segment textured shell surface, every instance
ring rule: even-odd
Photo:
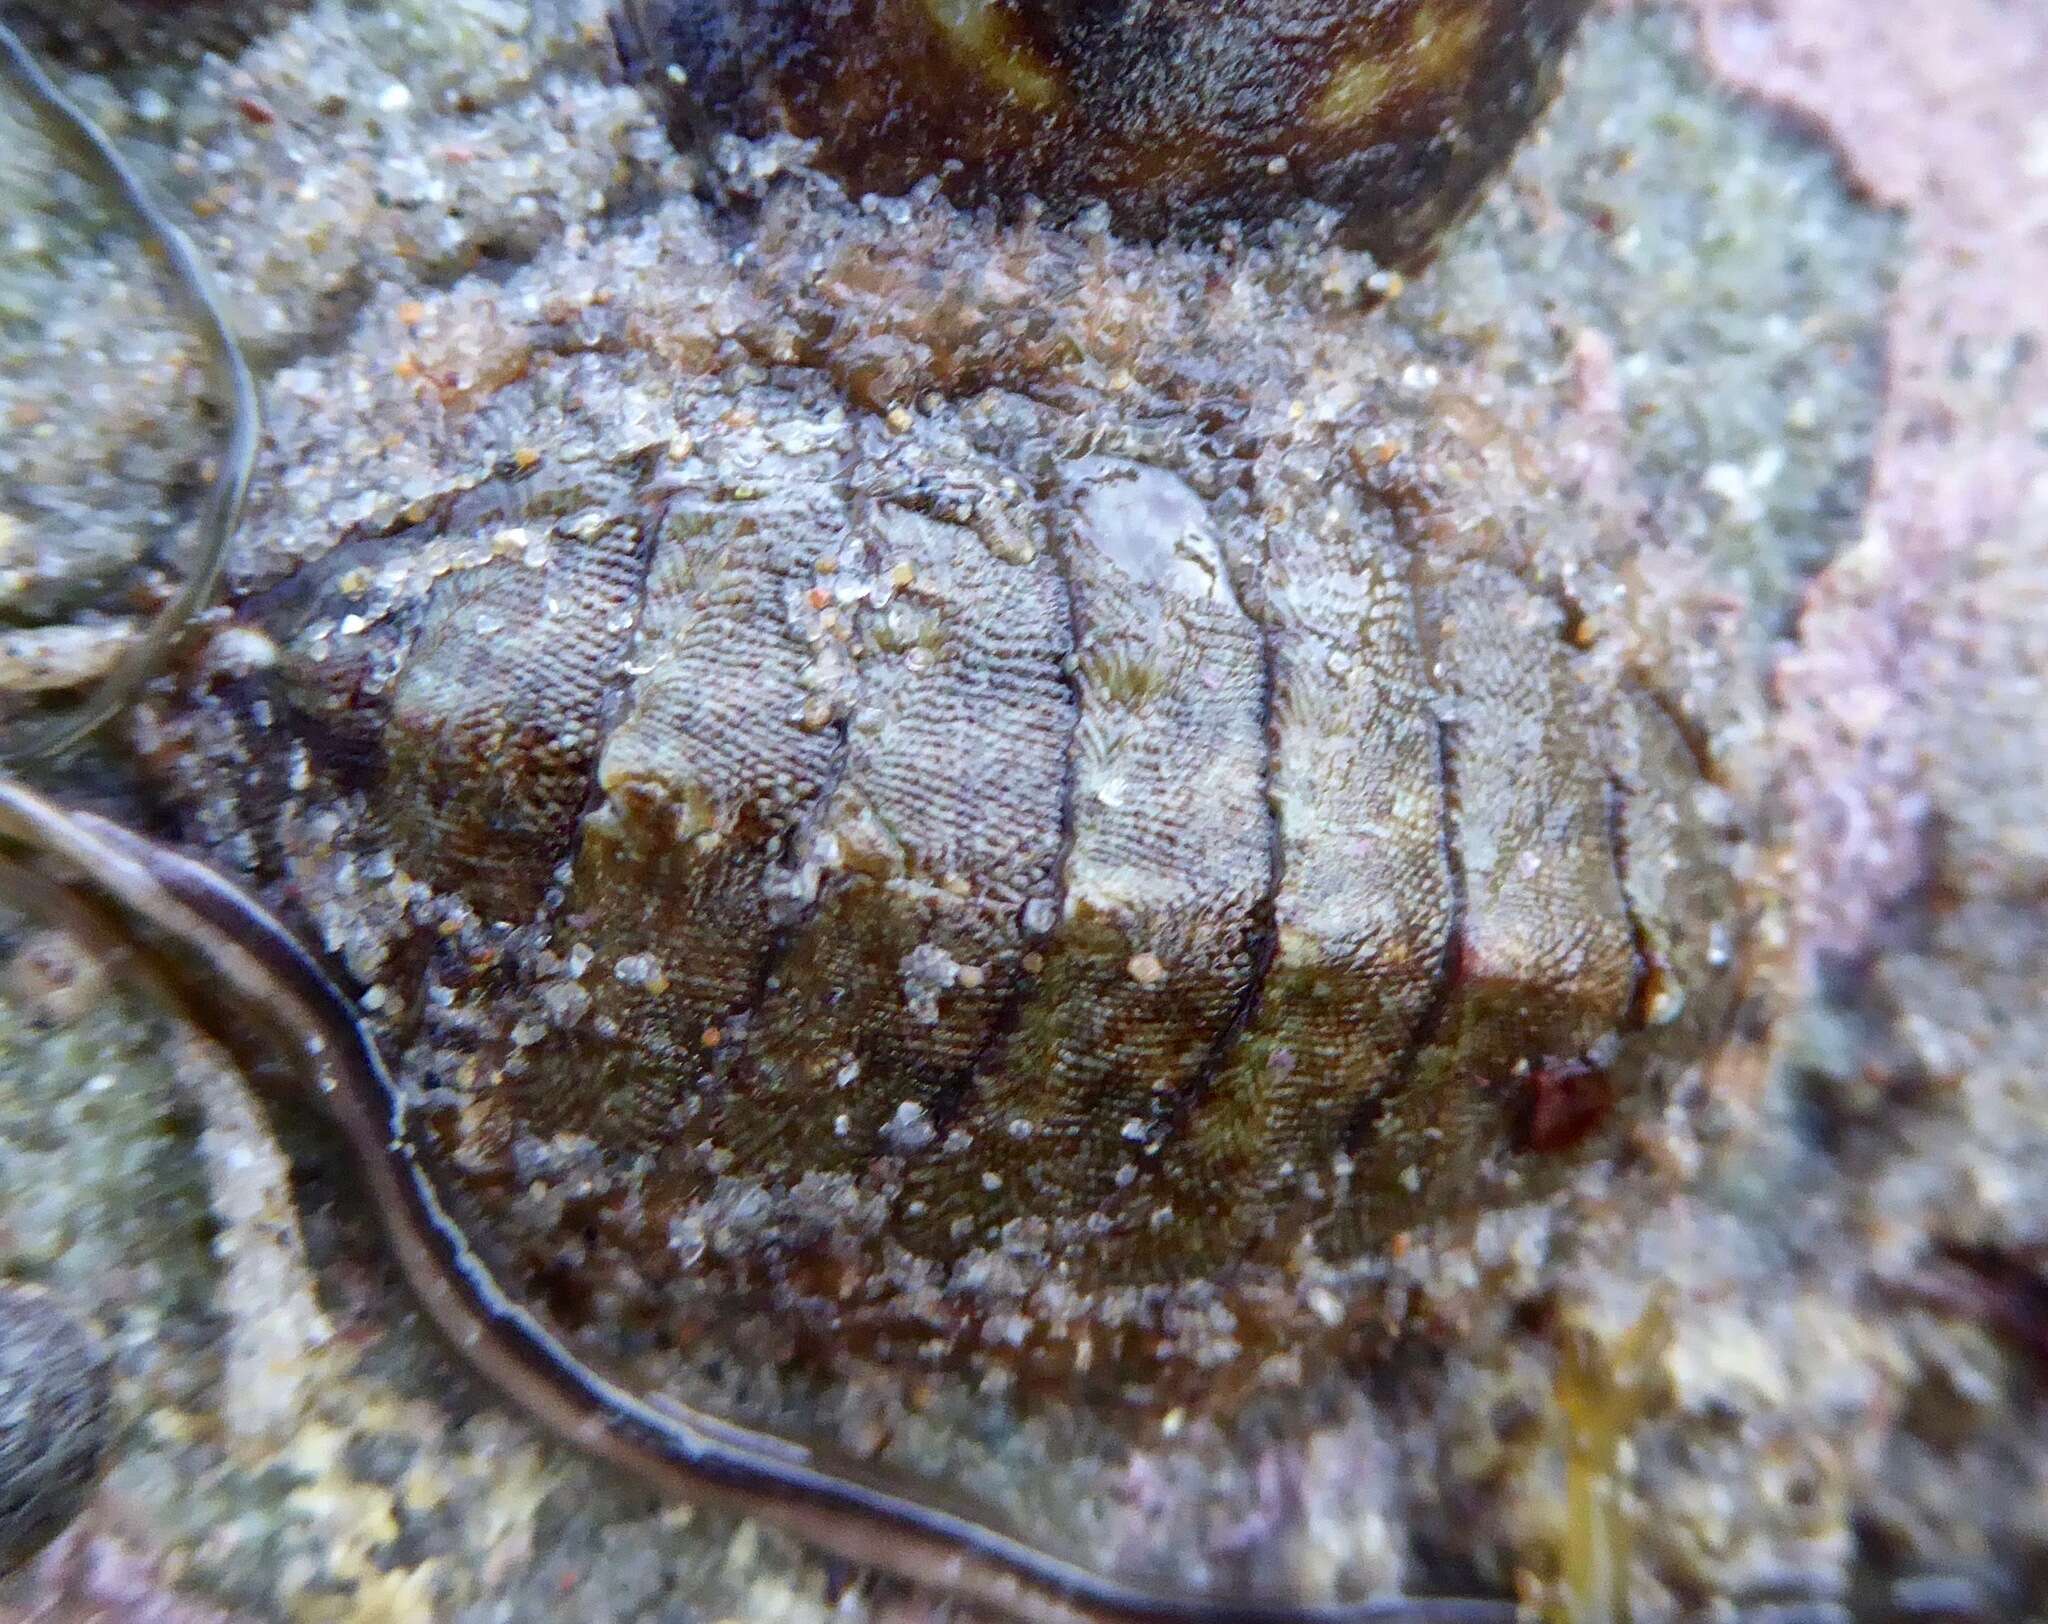
[[[210,633],[139,729],[186,838],[247,875],[339,963],[433,1129],[480,1245],[568,1324],[676,1338],[747,1303],[799,1342],[930,1356],[993,1347],[1052,1371],[1140,1369],[1330,1327],[1330,1289],[1405,1230],[1537,1197],[1662,1104],[1716,1038],[1732,1001],[1735,817],[1652,674],[1674,656],[1648,632],[1593,623],[1631,541],[1576,502],[1414,331],[1361,329],[1355,297],[1372,264],[1310,231],[1255,251],[1158,247],[912,202],[858,204],[801,170],[769,177],[747,221],[687,197],[550,265],[544,298],[521,275],[370,313],[356,346],[281,377],[272,401],[278,444]],[[396,400],[424,431],[386,431]]]
[[[1312,201],[1336,211],[1350,240],[1392,265],[1412,266],[1469,205],[1542,109],[1587,0],[1281,0],[1258,6],[1183,0],[635,0],[621,8],[629,50],[658,74],[681,124],[737,127],[752,136],[785,129],[818,143],[818,163],[859,190],[899,193],[931,175],[956,201],[1013,204],[1027,196],[1066,211],[1085,200],[1106,203],[1122,229],[1149,235],[1253,226]]]

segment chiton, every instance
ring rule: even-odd
[[[278,471],[259,485],[228,602],[183,674],[147,707],[143,753],[190,841],[246,874],[344,965],[508,1265],[595,1321],[677,1314],[680,1296],[737,1291],[829,1339],[892,1326],[950,1346],[1026,1322],[1057,1342],[1100,1301],[1247,1290],[1286,1300],[1302,1258],[1350,1259],[1423,1222],[1528,1199],[1659,1104],[1726,1015],[1735,897],[1725,803],[1626,643],[1589,637],[1554,560],[1604,545],[1484,409],[1447,389],[1412,342],[1364,343],[1347,301],[1309,292],[1323,248],[1238,260],[918,208],[867,210],[801,183],[774,191],[737,256],[714,212],[688,201],[551,267],[545,298],[514,280],[371,319],[361,346],[280,391]]]

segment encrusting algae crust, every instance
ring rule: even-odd
[[[1620,1504],[1640,1511],[1629,1566],[1637,1617],[1796,1580],[1819,1588],[1864,1565],[1845,1530],[1877,1500],[1879,1460],[1911,1461],[1924,1489],[1944,1472],[2001,1474],[1999,1504],[2025,1508],[2028,1479],[2014,1419],[2024,1371],[1954,1317],[1870,1314],[1854,1305],[1865,1253],[1846,1167],[1799,1120],[1735,1086],[1634,1133],[1621,1182],[1594,1171],[1543,1213],[1505,1214],[1457,1246],[1425,1230],[1377,1267],[1386,1346],[1361,1374],[1267,1360],[1244,1405],[1172,1418],[1135,1448],[1097,1415],[933,1376],[900,1382],[866,1368],[817,1384],[730,1359],[675,1376],[692,1395],[831,1431],[893,1462],[1005,1495],[1048,1533],[1134,1572],[1163,1559],[1222,1587],[1512,1591],[1565,1562],[1562,1425],[1551,1404],[1561,1300],[1620,1350],[1654,1279],[1676,1284],[1672,1341],[1624,1462]],[[321,1295],[339,1333],[300,1355],[221,1368],[256,1299],[218,1287],[191,1152],[132,1015],[58,1013],[11,971],[3,1232],[10,1264],[91,1300],[106,1288],[127,1413],[150,1418],[123,1446],[92,1541],[136,1540],[162,1555],[192,1595],[260,1617],[512,1617],[823,1616],[823,1580],[783,1548],[686,1510],[666,1514],[531,1442],[513,1417],[447,1399],[449,1365],[405,1325],[404,1302],[363,1265],[375,1244],[329,1188],[317,1137],[298,1145]],[[1388,365],[1431,367],[1546,460],[1577,470],[1580,502],[1626,507],[1659,538],[1624,564],[1576,576],[1601,646],[1667,616],[1665,679],[1735,773],[1765,748],[1764,711],[1730,652],[1781,632],[1797,580],[1851,533],[1876,394],[1873,332],[1888,232],[1842,199],[1824,158],[1704,90],[1658,23],[1598,21],[1557,118],[1435,270],[1383,312]],[[385,373],[408,368],[459,404],[495,392],[463,362],[522,350],[459,341],[459,319],[523,302],[686,175],[569,54],[552,56],[553,88],[481,94],[467,113],[440,99],[455,56],[400,43],[448,21],[370,22],[320,8],[260,29],[257,53],[199,79],[133,70],[236,158],[207,186],[222,223],[207,244],[245,309],[277,312],[271,382],[290,435],[272,470],[302,462],[348,391],[401,402]],[[603,133],[577,150],[604,186],[517,208],[520,139],[544,149],[586,114]],[[367,271],[291,253],[295,232],[345,199],[362,213],[348,238]],[[1888,1563],[1938,1562],[1962,1547],[1934,1514],[1913,1523],[1887,1499]],[[433,191],[413,184],[420,152],[494,170],[443,227]],[[1824,1019],[1797,1045],[1800,1064],[1852,1088],[1854,1036]],[[328,451],[334,482],[303,500],[339,511],[344,466],[413,426],[411,411]],[[442,294],[479,241],[494,270],[540,251],[527,281]],[[305,1421],[251,1419],[246,1399],[312,1373]],[[1935,1407],[1964,1425],[1945,1466],[1914,1444]],[[496,63],[526,23],[510,16],[476,25],[478,57]],[[508,432],[499,454],[551,466],[556,445]],[[902,362],[885,349],[865,359],[879,400],[886,395]],[[243,95],[278,113],[286,135],[231,109]],[[1968,1401],[1901,1409],[1919,1383]],[[162,1194],[145,1234],[131,1220],[140,1191]],[[761,148],[729,149],[756,176],[777,166]],[[319,97],[295,89],[311,61],[330,74]],[[1372,274],[1331,253],[1330,284]],[[320,277],[347,296],[323,305],[301,291]],[[602,303],[574,322],[603,346]],[[562,309],[602,289],[568,280]],[[219,1160],[216,1188],[252,1177]],[[441,255],[389,251],[440,240]]]

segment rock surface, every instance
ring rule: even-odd
[[[2044,942],[2048,868],[2035,807],[2048,760],[2048,488],[2043,336],[2023,296],[2045,278],[2043,131],[2023,63],[2039,24],[1987,0],[1928,14],[1807,0],[1757,7],[1705,0],[1596,18],[1545,128],[1440,261],[1379,314],[1497,380],[1500,407],[1647,536],[1626,590],[1739,632],[1772,682],[1714,717],[1718,744],[1772,793],[1780,945],[1758,974],[1773,1027],[1638,1147],[1631,1170],[1452,1246],[1425,1235],[1388,1266],[1390,1349],[1366,1372],[1310,1372],[1250,1394],[1239,1412],[1129,1438],[1099,1414],[1014,1409],[1001,1392],[749,1386],[727,1371],[728,1395],[957,1473],[1101,1555],[1344,1594],[1396,1589],[1536,1595],[1579,1563],[1573,1482],[1620,1475],[1635,1618],[1678,1618],[1787,1593],[1868,1617],[1944,1594],[1989,1619],[2048,1607],[2048,1346]],[[466,1379],[416,1322],[316,1134],[286,1118],[282,1149],[235,1079],[161,1018],[96,985],[94,967],[17,921],[0,990],[0,1267],[94,1309],[114,1344],[120,1457],[77,1534],[0,1589],[0,1619],[650,1620],[929,1616],[927,1603],[892,1586],[853,1589],[784,1539],[690,1507],[663,1507],[537,1438]],[[187,5],[40,33],[70,85],[188,211],[274,392],[314,389],[371,322],[397,333],[442,295],[622,229],[690,177],[633,95],[603,81],[596,19],[496,0],[407,5]],[[134,569],[171,566],[211,448],[199,359],[100,202],[52,175],[0,106],[1,268],[0,547],[0,639],[46,623],[110,628],[148,605]],[[1567,1444],[1566,1414],[1626,1417],[1609,1467]],[[1587,1405],[1600,1382],[1641,1390],[1629,1405]],[[1653,1302],[1669,1334],[1629,1341]]]

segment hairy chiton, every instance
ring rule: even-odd
[[[1381,373],[1347,311],[1212,259],[926,213],[913,223],[795,188],[775,199],[739,265],[694,206],[593,252],[571,278],[591,295],[525,309],[518,289],[467,292],[413,323],[410,377],[370,343],[357,376],[279,410],[296,471],[261,491],[229,604],[176,696],[150,705],[145,749],[194,841],[259,880],[349,967],[385,1044],[435,1111],[449,1165],[543,1276],[590,1300],[663,1298],[676,1274],[759,1290],[821,1330],[904,1319],[945,1338],[1034,1298],[1274,1279],[1302,1249],[1344,1259],[1423,1221],[1526,1199],[1661,1099],[1726,1014],[1733,893],[1717,799],[1651,685],[1582,628],[1541,556],[1580,521],[1521,473],[1510,441],[1470,402]],[[430,432],[392,446],[377,425],[396,395],[437,398]],[[910,297],[939,270],[974,300]]]

